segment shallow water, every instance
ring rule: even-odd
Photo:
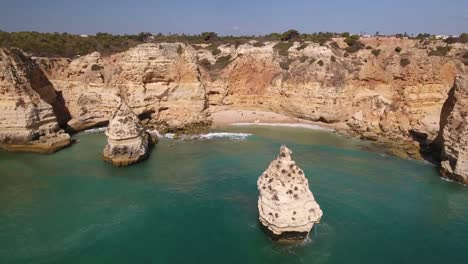
[[[182,141],[163,139],[153,150],[148,161],[126,168],[115,168],[101,161],[100,153],[105,144],[105,136],[101,134],[83,134],[77,136],[78,143],[53,155],[17,154],[0,152],[0,263],[352,263],[468,263],[468,187],[441,180],[433,166],[421,162],[404,160],[367,150],[369,146],[364,142],[346,139],[333,133],[296,128],[248,127],[233,127],[228,131],[254,134],[243,139],[228,137],[210,137],[204,140]],[[309,179],[311,188],[324,213],[321,223],[315,226],[309,241],[299,245],[282,245],[271,242],[258,226],[256,179],[276,156],[281,144],[287,144],[294,152],[293,157]]]

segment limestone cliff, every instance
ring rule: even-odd
[[[116,166],[122,167],[123,166],[127,166],[138,162],[148,157],[149,136],[137,117],[134,112],[130,109],[126,103],[122,102],[116,110],[111,119],[105,133],[107,137],[108,142],[103,151],[104,160],[109,162]]]
[[[60,129],[56,114],[62,116],[66,115],[65,109],[61,104],[54,88],[44,75],[39,67],[22,53],[19,49],[8,49],[0,48],[0,147],[8,150],[17,151],[29,151],[47,153],[54,152],[70,144],[70,137]]]
[[[209,126],[209,113],[229,109],[265,110],[314,121],[326,122],[334,126],[341,133],[377,141],[390,146],[393,153],[406,157],[421,158],[420,147],[426,145],[435,138],[439,130],[439,120],[441,109],[456,75],[466,74],[466,67],[460,59],[468,47],[462,44],[452,45],[450,51],[444,56],[429,56],[432,48],[446,44],[437,40],[428,44],[412,39],[384,38],[367,38],[361,40],[366,48],[348,54],[344,40],[337,38],[321,46],[314,43],[293,43],[281,51],[277,42],[257,43],[253,41],[239,46],[226,44],[218,45],[215,54],[205,45],[189,45],[181,43],[150,43],[139,45],[127,51],[106,57],[93,53],[73,60],[41,59],[40,64],[56,88],[61,91],[72,118],[68,123],[75,131],[106,123],[122,98],[126,100],[145,126],[163,131],[184,132]]]
[[[454,180],[468,185],[468,76],[460,76],[456,81],[454,86],[451,91],[441,115],[441,124],[440,137],[442,150],[441,155],[441,173],[443,177]]]
[[[282,146],[279,155],[276,160],[272,161],[268,167],[258,180],[257,184],[259,192],[258,206],[260,223],[273,235],[274,240],[295,240],[304,239],[310,231],[315,223],[318,223],[323,213],[309,188],[308,181],[303,172],[295,163],[291,158],[292,151],[285,146]]]
[[[195,49],[182,43],[169,43],[153,44],[148,43],[137,46],[127,51],[104,58],[97,52],[69,61],[54,62],[54,60],[41,59],[40,63],[57,89],[61,89],[72,117],[68,125],[77,131],[108,122],[112,114],[120,102],[120,98],[126,100],[135,113],[141,116],[146,125],[160,129],[174,132],[187,129],[197,125],[208,126],[205,89],[200,80]]]

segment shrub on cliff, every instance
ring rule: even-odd
[[[280,68],[282,68],[282,69],[287,71],[288,69],[289,71],[290,65],[294,60],[292,59],[286,59],[288,60],[284,60],[279,63]]]
[[[330,46],[335,49],[340,49],[340,47],[337,42],[334,41],[330,43]]]
[[[357,42],[359,41],[360,37],[357,35],[351,35],[345,38],[345,42],[346,42],[348,46],[352,46]]]
[[[292,40],[298,38],[300,34],[297,30],[291,29],[285,32],[281,35],[281,40],[283,41],[287,41]]]
[[[406,58],[402,58],[400,61],[400,65],[403,67],[405,67],[410,64],[410,60]]]
[[[332,55],[330,59],[330,61],[334,63],[335,61],[336,63],[336,57]]]
[[[439,46],[429,52],[429,56],[446,56],[451,49],[451,47],[447,46]]]
[[[200,34],[202,35],[201,36],[204,41],[212,41],[217,39],[218,35],[214,32],[204,32]]]
[[[360,50],[364,48],[366,46],[363,44],[359,41],[358,41],[356,42],[351,46],[350,46],[345,49],[347,53],[355,53]]]
[[[274,50],[276,50],[280,56],[287,56],[289,55],[289,51],[288,51],[291,46],[292,48],[293,43],[289,42],[279,42],[274,46]]]
[[[316,63],[320,66],[324,66],[324,62],[321,60],[320,60]]]
[[[381,50],[379,49],[373,49],[375,50],[371,50],[373,51],[371,52],[374,56],[378,57],[381,52]]]
[[[398,46],[398,47],[395,48],[395,52],[400,53],[402,50],[402,48]]]

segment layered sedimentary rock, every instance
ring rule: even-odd
[[[260,222],[275,240],[297,240],[304,239],[316,223],[319,222],[323,214],[311,191],[310,192],[308,181],[303,172],[295,163],[291,158],[292,151],[282,145],[279,155],[276,160],[272,161],[265,172],[261,175],[257,182],[259,193],[258,206]]]
[[[451,45],[451,50],[444,56],[429,56],[430,49],[447,44],[435,40],[427,44],[417,40],[393,38],[367,38],[361,40],[366,48],[353,53],[346,52],[347,45],[340,37],[322,45],[311,43],[295,43],[286,50],[278,51],[277,42],[257,43],[253,41],[239,46],[227,44],[219,45],[216,54],[209,50],[206,44],[192,46],[181,43],[150,43],[139,45],[124,52],[105,57],[95,53],[72,60],[42,59],[40,64],[56,88],[61,91],[72,118],[68,124],[76,130],[102,124],[109,120],[120,99],[124,98],[146,126],[165,132],[189,132],[208,126],[210,112],[228,109],[265,110],[314,121],[322,121],[336,126],[338,132],[377,141],[391,146],[393,153],[406,157],[420,158],[420,148],[435,138],[439,130],[440,111],[456,75],[466,74],[466,68],[460,58],[468,48],[466,44]]]
[[[20,50],[14,49],[5,49],[1,48],[0,54],[0,146],[8,150],[17,151],[27,151],[47,153],[54,152],[70,144],[70,136],[60,129],[56,114],[63,116],[66,115],[65,108],[61,104],[53,87],[36,64],[24,55]]]
[[[441,126],[440,137],[442,150],[441,157],[441,173],[443,177],[463,183],[468,185],[468,76],[460,76],[456,81],[454,86],[450,92],[449,97],[444,106],[441,116]]]
[[[127,166],[138,162],[148,157],[149,136],[136,115],[129,107],[126,103],[122,102],[115,112],[105,132],[108,142],[103,151],[103,156],[105,160],[116,166]]]
[[[110,84],[113,78],[117,73],[114,67],[108,66],[97,51],[92,53],[72,60],[42,59],[37,60],[39,64],[44,70],[55,87],[63,95],[66,106],[71,115],[68,124],[71,129],[75,131],[79,131],[96,126],[101,126],[107,124],[115,110],[118,106],[120,101],[119,90]]]
[[[104,58],[97,52],[75,59],[71,62],[41,59],[40,63],[56,87],[62,91],[68,108],[72,117],[68,124],[75,130],[79,131],[93,126],[102,125],[108,121],[120,102],[120,98],[124,99],[137,115],[141,116],[147,126],[174,132],[188,130],[197,126],[208,126],[206,97],[205,89],[200,80],[196,52],[193,48],[181,43],[169,43],[153,44],[149,43],[137,46],[127,51]]]

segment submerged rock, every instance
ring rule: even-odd
[[[107,136],[108,143],[104,149],[103,154],[105,160],[116,166],[127,166],[138,162],[148,157],[149,136],[142,125],[134,112],[130,109],[126,103],[122,102],[114,114],[105,133]]]
[[[460,76],[456,81],[454,86],[450,92],[447,101],[444,105],[441,116],[441,128],[439,138],[441,141],[442,148],[441,157],[441,173],[443,177],[463,183],[468,185],[468,76]]]
[[[0,48],[0,147],[10,151],[24,151],[46,153],[54,152],[70,144],[71,140],[69,135],[65,133],[60,128],[58,119],[66,115],[64,106],[58,100],[56,91],[52,85],[47,79],[41,70],[31,59],[27,57],[18,49],[12,49]]]
[[[267,169],[258,179],[257,184],[260,195],[258,200],[259,220],[274,240],[301,240],[305,238],[312,228],[314,224],[319,222],[323,213],[309,188],[308,181],[303,172],[295,163],[291,158],[292,151],[285,146],[282,146],[278,158],[272,161]]]

